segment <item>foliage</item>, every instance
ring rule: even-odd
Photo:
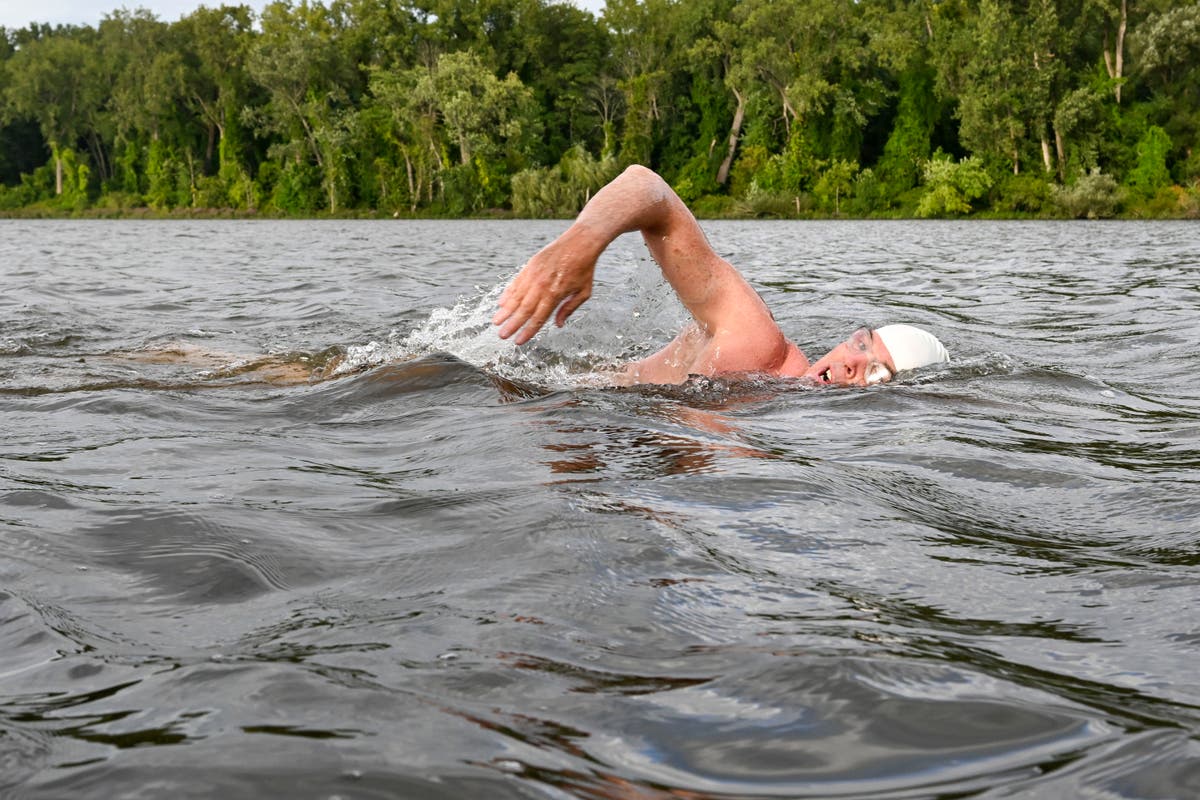
[[[1065,187],[1056,187],[1054,200],[1067,217],[1095,219],[1112,217],[1116,215],[1121,203],[1118,184],[1114,178],[1096,169],[1081,177],[1072,185]]]
[[[973,156],[955,162],[948,156],[938,153],[926,163],[923,172],[926,189],[917,208],[917,215],[923,217],[936,217],[957,216],[969,213],[972,208],[971,203],[985,194],[992,184],[992,179],[985,169],[981,158]]]
[[[258,14],[244,5],[205,6],[171,23],[143,10],[114,10],[95,27],[39,25],[0,31],[0,208],[49,214],[114,213],[147,205],[161,214],[202,207],[290,215],[358,213],[571,215],[617,167],[639,162],[659,170],[685,200],[712,215],[1087,215],[1194,216],[1200,154],[1200,5],[1159,1],[1133,4],[1088,0],[610,0],[600,17],[557,0],[273,0]]]
[[[855,179],[858,172],[858,163],[835,158],[822,173],[815,186],[813,193],[817,200],[820,207],[824,210],[832,210],[835,215],[840,216],[842,201],[850,195],[856,184]]]
[[[918,185],[921,175],[921,165],[928,159],[931,152],[931,141],[939,105],[933,94],[933,75],[929,69],[910,69],[899,75],[900,91],[896,116],[876,170],[884,190],[889,195],[893,196]]]
[[[1171,145],[1171,140],[1162,128],[1151,125],[1137,144],[1137,164],[1128,176],[1127,181],[1142,197],[1153,196],[1160,189],[1170,185],[1171,180],[1167,165],[1167,160]]]
[[[812,198],[806,194],[800,195],[762,188],[756,183],[752,183],[744,195],[736,201],[733,207],[737,216],[757,218],[788,218],[800,216],[812,209]]]
[[[524,170],[513,177],[512,203],[514,212],[521,216],[534,218],[549,217],[574,217],[593,194],[614,178],[618,171],[617,160],[612,156],[597,160],[580,144],[567,151],[556,167]]]
[[[996,198],[993,203],[993,208],[1003,213],[1015,215],[1028,214],[1037,214],[1051,207],[1052,201],[1053,184],[1044,177],[1025,175],[1008,175],[993,188]]]
[[[864,217],[887,211],[890,206],[890,202],[885,185],[877,176],[874,170],[867,168],[862,170],[855,176],[853,189],[846,205],[847,210],[854,215]]]

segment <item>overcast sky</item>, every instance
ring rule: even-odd
[[[71,24],[97,26],[103,16],[121,7],[132,9],[140,7],[149,9],[162,21],[173,22],[202,5],[213,7],[222,5],[221,0],[118,0],[107,2],[103,0],[0,0],[0,26],[12,29],[22,28],[33,22],[56,24]],[[598,14],[603,7],[605,0],[574,0],[576,5]],[[270,0],[226,0],[226,4],[251,6],[258,13]]]

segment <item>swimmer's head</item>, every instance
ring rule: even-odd
[[[914,369],[940,363],[947,363],[951,360],[945,346],[932,334],[925,330],[915,326],[904,324],[892,324],[874,330],[875,338],[881,341],[891,358],[894,372]]]
[[[810,367],[803,377],[825,384],[866,386],[891,380],[897,372],[949,361],[949,356],[945,348],[937,338],[925,330],[910,325],[896,324],[875,329],[861,328]]]

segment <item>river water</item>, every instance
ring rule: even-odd
[[[725,222],[705,224],[713,244],[761,290],[783,327],[814,359],[860,324],[921,323],[943,337],[955,360],[871,389],[816,388],[779,380],[697,380],[678,388],[604,389],[593,371],[663,344],[684,318],[636,236],[621,238],[601,261],[595,298],[568,323],[517,352],[487,325],[498,290],[529,255],[566,227],[564,222],[1,221],[0,246],[0,795],[7,797],[551,798],[788,797],[1186,798],[1200,796],[1200,228],[1194,223]],[[254,354],[328,368],[329,379],[285,387],[263,382]]]

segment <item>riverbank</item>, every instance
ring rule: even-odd
[[[289,214],[277,210],[241,209],[212,207],[159,209],[146,206],[130,207],[92,207],[65,209],[47,205],[0,210],[0,219],[84,220],[89,219],[186,220],[228,220],[381,219],[441,220],[464,219],[570,219],[574,217],[523,217],[508,209],[495,208],[468,215],[437,214],[426,210],[422,213],[406,213],[374,209],[353,209],[305,214]],[[989,208],[972,213],[941,218],[991,220],[1060,220],[1083,219],[1144,220],[1200,220],[1200,189],[1188,191],[1179,188],[1178,203],[1137,203],[1119,211],[1054,209],[1043,211],[1007,211]],[[752,204],[727,198],[704,198],[693,206],[693,212],[701,220],[742,220],[765,219],[794,220],[901,220],[921,218],[910,209],[895,209],[863,215],[847,213],[832,214],[810,209],[795,210],[787,208],[785,203]]]

